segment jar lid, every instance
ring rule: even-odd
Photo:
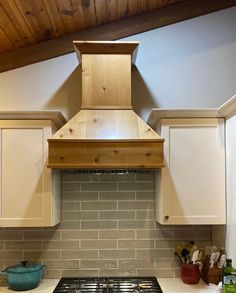
[[[14,274],[23,273],[28,273],[36,271],[41,270],[43,266],[39,264],[35,264],[26,262],[27,261],[22,261],[21,263],[13,266],[11,266],[5,269],[4,271],[8,273],[16,273]]]

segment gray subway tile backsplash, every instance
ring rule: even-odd
[[[192,239],[196,239],[199,245],[203,247],[211,242],[211,226],[162,226],[154,221],[154,173],[150,171],[141,173],[137,172],[120,174],[116,173],[83,173],[72,171],[63,171],[62,182],[62,221],[58,226],[47,228],[0,228],[0,268],[17,263],[23,259],[48,265],[43,277],[48,278],[96,276],[115,276],[156,275],[160,277],[179,277],[179,265],[174,256],[174,248],[178,242]]]

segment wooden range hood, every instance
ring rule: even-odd
[[[49,144],[49,152],[48,167],[60,169],[151,169],[164,167],[163,146],[164,140],[153,130],[132,110],[131,99],[131,65],[135,60],[139,42],[108,42],[74,41],[74,45],[79,61],[82,62],[82,106],[80,111],[56,133],[48,140]]]

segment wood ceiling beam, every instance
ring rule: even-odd
[[[236,0],[187,0],[182,2],[158,9],[139,15],[134,16],[110,23],[98,26],[58,38],[42,42],[37,44],[0,54],[0,72],[2,72],[45,60],[66,54],[74,51],[73,40],[115,40],[171,24],[209,13],[230,7],[236,5]]]

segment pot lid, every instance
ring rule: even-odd
[[[22,261],[22,262],[16,265],[8,267],[4,271],[8,273],[16,273],[14,274],[23,273],[30,273],[36,271],[41,270],[43,266],[39,264],[28,263],[27,261]]]

